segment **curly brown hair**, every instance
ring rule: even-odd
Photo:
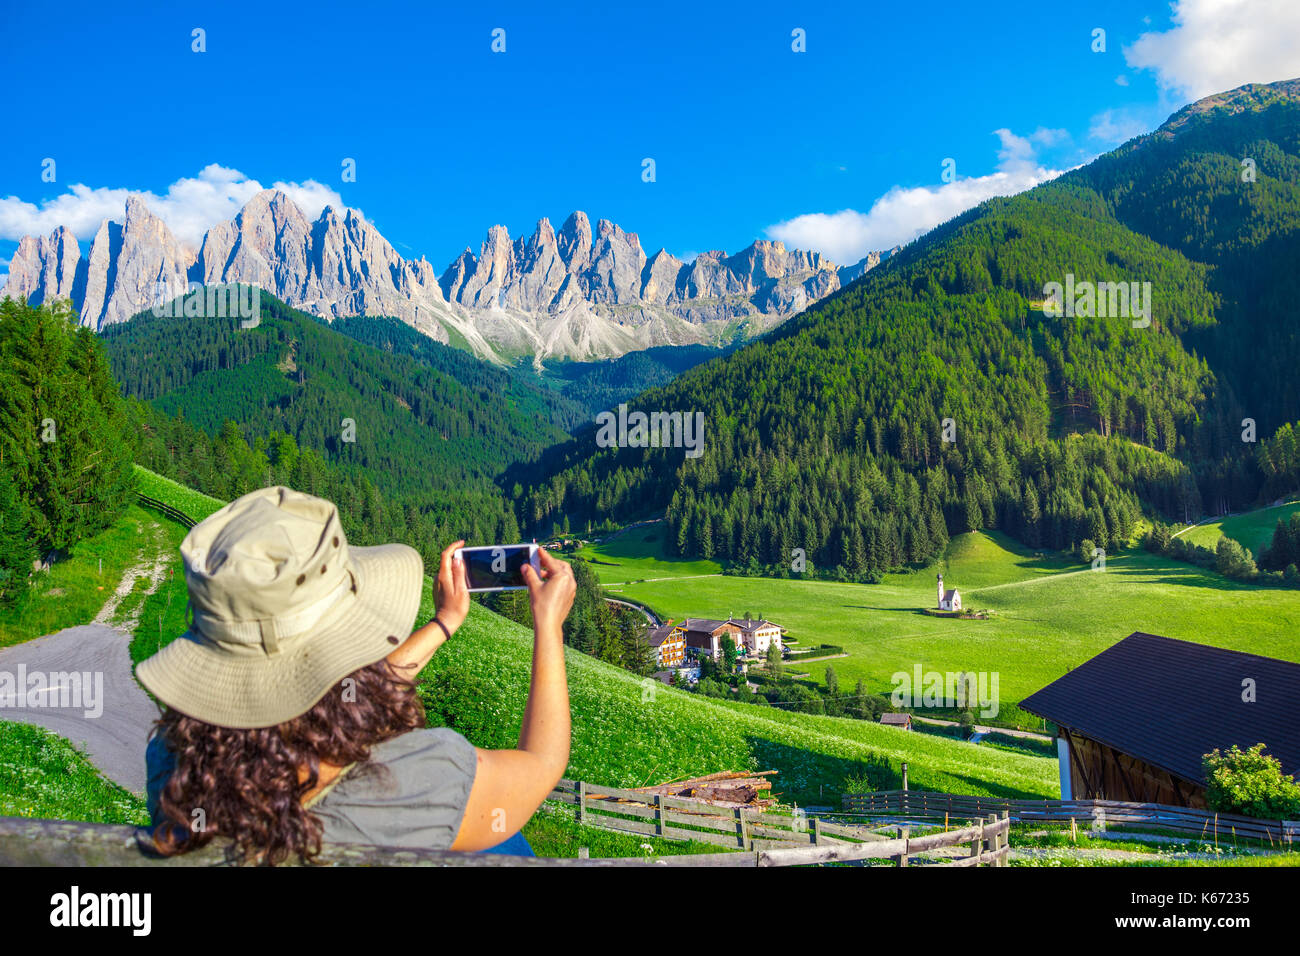
[[[239,861],[275,865],[296,854],[301,862],[309,862],[321,852],[321,822],[303,804],[303,797],[318,785],[321,762],[342,766],[367,760],[373,745],[425,725],[425,711],[414,684],[384,659],[345,677],[305,714],[270,728],[228,729],[196,720],[169,707],[155,725],[176,760],[175,769],[161,791],[159,805],[162,821],[154,828],[154,843],[160,853],[168,856],[195,850],[219,836],[232,838],[231,854]],[[202,827],[194,827],[195,810],[201,810]]]

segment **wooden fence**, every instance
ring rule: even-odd
[[[1290,844],[1300,837],[1300,823],[1266,820],[1165,805],[1103,800],[1032,800],[983,797],[910,790],[893,790],[866,794],[844,794],[841,805],[846,813],[865,816],[899,816],[912,818],[977,817],[992,813],[1005,814],[1019,822],[1041,822],[1097,821],[1106,826],[1146,826],[1194,834],[1206,839],[1248,838],[1278,845]]]
[[[151,849],[149,832],[143,828],[82,822],[0,817],[0,865],[8,867],[49,866],[82,867],[201,867],[233,865],[228,855],[228,845],[216,842],[204,848],[170,858],[161,857]],[[664,865],[664,858],[649,860],[641,857],[600,859],[527,857],[434,850],[419,850],[356,845],[326,844],[317,862],[326,866],[571,867],[596,867]],[[751,856],[732,854],[710,854],[692,865],[756,866]],[[286,865],[296,866],[296,859]]]
[[[137,492],[137,499],[142,504],[159,511],[169,518],[190,529],[197,523],[194,519],[173,507],[161,501]]]
[[[573,804],[579,822],[620,832],[682,840],[696,840],[733,848],[731,852],[598,859],[526,857],[356,845],[325,845],[318,862],[327,866],[582,867],[587,866],[764,867],[888,860],[898,866],[923,865],[944,867],[1005,866],[1008,856],[1009,816],[990,814],[963,827],[913,836],[909,826],[889,827],[899,834],[893,838],[861,826],[836,825],[817,818],[718,808],[685,799],[562,781],[551,799]],[[0,817],[0,866],[231,866],[227,845],[218,841],[200,850],[166,859],[154,853],[147,828],[79,822]],[[948,850],[938,861],[919,856]]]
[[[1009,818],[989,813],[970,826],[912,838],[909,827],[896,828],[900,835],[893,839],[868,827],[831,823],[823,819],[740,808],[721,808],[696,800],[561,779],[549,799],[574,806],[577,823],[625,833],[683,841],[694,840],[744,851],[720,855],[661,857],[659,862],[680,866],[715,865],[776,866],[887,859],[905,867],[912,856],[945,848],[970,846],[970,853],[954,862],[927,864],[944,866],[1005,865],[1008,853]]]

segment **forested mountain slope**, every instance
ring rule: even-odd
[[[160,317],[147,312],[100,333],[114,376],[129,399],[137,462],[224,499],[277,481],[337,500],[354,524],[347,530],[361,543],[418,538],[446,542],[462,535],[477,540],[514,540],[518,534],[513,512],[492,480],[508,463],[531,458],[566,434],[563,426],[584,416],[579,407],[552,392],[424,337],[393,319],[339,319],[331,326],[262,293],[258,327],[241,329],[238,318]]]
[[[635,401],[638,409],[705,412],[706,438],[703,457],[688,460],[681,449],[596,448],[592,431],[550,451],[536,470],[516,469],[509,480],[534,482],[519,518],[541,528],[565,514],[574,523],[665,509],[674,543],[682,553],[788,565],[793,548],[802,548],[813,563],[861,574],[933,557],[952,533],[998,527],[1032,546],[1067,547],[1086,538],[1104,546],[1127,539],[1142,511],[1184,520],[1201,514],[1203,499],[1241,506],[1264,486],[1252,446],[1241,442],[1241,396],[1249,393],[1227,360],[1206,361],[1233,291],[1251,287],[1255,302],[1271,302],[1273,293],[1256,281],[1270,276],[1227,255],[1211,263],[1220,246],[1258,248],[1291,236],[1300,219],[1288,205],[1296,187],[1295,93],[1284,83],[1264,95],[1252,87],[1175,117],[1155,135],[1017,197],[991,200],[942,226],[752,346],[702,365]],[[1150,282],[1151,322],[1145,327],[1130,315],[1048,317],[1041,308],[1046,283]],[[1221,224],[1219,245],[1170,248],[1172,209],[1209,222],[1230,193],[1261,185],[1281,199],[1256,216],[1257,200],[1234,200],[1239,225]],[[1277,148],[1260,148],[1255,183],[1242,182],[1240,160],[1201,148],[1206,141],[1230,145],[1263,137]],[[1297,412],[1283,397],[1255,414],[1261,439]],[[1281,312],[1260,316],[1278,327],[1269,335],[1288,340]],[[1136,229],[1147,219],[1166,224],[1156,238]],[[1166,166],[1176,161],[1181,171],[1166,183]],[[1149,148],[1167,151],[1159,162],[1147,159]]]

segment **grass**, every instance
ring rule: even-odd
[[[622,583],[656,578],[721,574],[722,565],[712,560],[689,560],[671,557],[665,551],[663,537],[666,533],[666,524],[660,522],[616,535],[597,545],[590,545],[578,551],[577,555],[590,560],[599,580],[613,589]]]
[[[66,560],[55,563],[48,573],[35,574],[30,592],[18,606],[0,611],[0,646],[7,646],[92,621],[116,588],[125,573],[152,553],[152,536],[149,531],[161,519],[136,505],[131,505],[113,525],[98,534],[77,543]]]
[[[778,769],[774,791],[785,801],[801,804],[838,804],[841,783],[872,757],[887,761],[895,778],[901,761],[908,761],[911,786],[962,793],[1044,797],[1057,795],[1056,761],[886,727],[852,719],[808,715],[707,698],[655,684],[570,649],[567,653],[573,734],[567,777],[627,788],[724,770]],[[462,630],[440,650],[426,670],[424,694],[432,722],[455,728],[480,747],[514,747],[529,686],[532,633],[474,604]]]
[[[224,506],[224,502],[157,474],[137,464],[135,470],[139,492],[167,504],[196,521],[202,520]]]
[[[40,727],[21,723],[0,721],[0,816],[72,820],[140,825],[148,822],[144,800],[103,777],[82,752],[65,739]]]
[[[1257,557],[1262,549],[1271,544],[1276,523],[1300,512],[1300,500],[1246,512],[1196,526],[1179,536],[1193,543],[1214,549],[1220,537],[1226,535],[1250,550]]]
[[[727,852],[725,847],[698,841],[675,841],[647,835],[621,833],[599,827],[579,825],[574,818],[574,807],[548,803],[544,804],[523,828],[523,834],[539,857],[576,858],[580,848],[586,847],[591,858],[646,857]]]
[[[1039,729],[1041,721],[1014,708],[1020,700],[1136,630],[1300,662],[1300,591],[1262,588],[1225,579],[1219,574],[1134,549],[1108,556],[1105,572],[1095,572],[1059,554],[1037,555],[998,533],[974,533],[954,537],[942,562],[921,571],[887,575],[878,586],[786,579],[676,576],[671,580],[622,585],[617,594],[649,604],[668,617],[719,617],[751,610],[781,624],[804,646],[827,642],[845,647],[849,657],[798,667],[822,682],[827,665],[833,667],[842,688],[862,678],[870,692],[888,694],[893,688],[892,675],[921,666],[924,671],[997,673],[1001,705],[996,718],[978,714],[978,722]],[[991,610],[988,621],[930,617],[920,610],[935,603],[935,574],[942,569],[946,587],[959,587],[966,608]],[[609,556],[605,545],[586,548],[587,554],[605,561]],[[622,554],[623,567],[635,567],[635,560]]]
[[[137,664],[157,651],[164,643],[185,631],[188,626],[188,597],[179,547],[188,529],[183,526],[159,516],[158,521],[166,538],[166,545],[169,561],[167,574],[153,594],[144,599],[139,620],[133,632],[129,651],[132,662]]]

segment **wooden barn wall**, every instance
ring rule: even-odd
[[[1190,782],[1075,732],[1061,728],[1060,732],[1069,742],[1071,783],[1074,799],[1102,799],[1163,804],[1200,809],[1206,808],[1204,786]]]

